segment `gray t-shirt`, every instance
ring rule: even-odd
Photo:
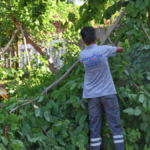
[[[79,57],[80,62],[83,64],[85,70],[84,85],[83,94],[83,98],[92,98],[99,97],[107,95],[116,94],[116,90],[114,84],[110,70],[108,62],[108,57],[112,57],[116,55],[116,47],[108,46],[107,45],[99,46],[95,44],[91,44],[93,45],[88,46],[83,50],[80,52]]]

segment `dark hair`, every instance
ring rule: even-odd
[[[89,44],[95,41],[96,34],[95,30],[92,26],[89,26],[85,27],[82,29],[80,34],[81,34],[83,40],[88,44]]]

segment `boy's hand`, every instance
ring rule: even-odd
[[[121,47],[116,47],[117,51],[115,52],[120,53],[124,51],[125,50]]]

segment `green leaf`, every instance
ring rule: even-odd
[[[150,125],[146,130],[146,134],[150,137]]]
[[[50,117],[48,112],[46,111],[45,110],[44,115],[45,119],[49,122],[50,122]]]
[[[14,114],[10,114],[8,118],[8,122],[9,120],[12,124],[12,122],[17,122],[18,120],[17,116]]]
[[[106,20],[110,19],[111,18],[111,14],[106,10],[103,16]]]
[[[23,6],[24,2],[24,0],[20,0],[19,5],[19,6]]]
[[[143,103],[143,107],[146,108],[147,104],[147,100],[145,99]]]
[[[84,143],[85,139],[84,135],[80,134],[78,136],[78,141],[81,141],[79,142]]]
[[[131,23],[131,21],[129,17],[128,18],[127,16],[126,21],[129,26]]]
[[[46,104],[46,108],[52,108],[52,104],[50,102]]]
[[[44,97],[45,96],[40,96],[37,102],[42,102]]]
[[[11,105],[7,106],[6,110],[7,109],[8,109],[12,110],[16,105],[16,103],[12,103]]]
[[[72,84],[72,85],[70,89],[71,90],[72,90],[76,87],[77,83],[76,83]]]
[[[128,94],[129,99],[133,100],[131,101],[137,100],[137,94]]]
[[[144,0],[145,6],[147,7],[149,5],[150,1],[148,0]]]
[[[84,115],[80,118],[79,123],[80,126],[83,125],[84,122],[87,116],[86,114]]]
[[[56,115],[58,114],[58,106],[55,102],[53,103],[52,112],[55,116]]]
[[[59,95],[60,91],[56,90],[54,90],[51,95],[52,98],[57,99]]]
[[[130,14],[131,13],[133,8],[131,4],[129,3],[126,7],[125,9],[128,14]]]
[[[141,3],[144,3],[140,0],[136,0],[135,8],[139,8]]]
[[[128,77],[129,75],[128,71],[124,70],[124,72],[125,72]]]
[[[17,130],[18,129],[18,125],[13,123],[11,125],[11,130]]]
[[[40,108],[36,108],[35,111],[35,115],[36,117],[40,116]]]
[[[143,103],[143,102],[145,99],[144,93],[143,95],[142,93],[139,97],[139,102]]]
[[[148,78],[146,79],[150,80],[150,75],[146,77]]]
[[[146,7],[144,2],[142,2],[139,9],[142,10]]]
[[[30,126],[28,124],[24,124],[22,128],[22,131],[24,135],[27,135],[30,130]]]
[[[86,107],[82,101],[81,103],[81,107],[84,109],[86,109]]]
[[[4,119],[4,115],[0,114],[0,123],[3,123]]]
[[[15,140],[16,143],[21,147],[25,146],[24,145],[23,142],[19,140]]]
[[[139,116],[141,113],[142,112],[140,108],[138,107],[136,107],[135,111],[134,109],[134,114],[137,116]]]
[[[80,88],[83,89],[84,83],[85,82],[80,82],[82,83],[79,83],[77,87],[78,87],[79,90]]]
[[[65,150],[65,148],[58,146],[54,146],[55,150]]]
[[[72,81],[69,81],[66,85],[75,83],[75,80],[70,80]]]
[[[146,122],[148,121],[148,118],[146,114],[144,114],[143,117],[143,121]]]
[[[7,150],[5,146],[1,143],[0,144],[0,150]]]
[[[83,128],[86,134],[90,133],[89,132],[89,126],[87,122],[84,122],[84,124]]]
[[[2,136],[0,138],[1,138],[4,145],[7,146],[8,142],[8,139],[6,137]]]
[[[111,7],[108,7],[107,11],[111,14],[113,14],[111,15],[115,14],[116,10],[114,6],[109,6]]]
[[[142,131],[146,131],[149,126],[148,122],[143,122],[140,126],[140,128]]]
[[[62,139],[60,135],[57,139],[57,140],[61,145],[66,146],[66,144]]]
[[[73,103],[77,101],[75,100],[77,100],[75,95],[72,95],[70,98],[70,102],[74,102]]]
[[[128,115],[133,115],[134,113],[134,112],[133,108],[128,108],[123,111],[124,112],[130,114]]]

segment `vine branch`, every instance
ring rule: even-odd
[[[150,41],[150,38],[147,32],[144,27],[142,20],[143,19],[140,19],[142,28],[145,34]]]
[[[50,140],[52,143],[53,144],[54,144],[51,140],[51,139],[47,133],[46,130],[44,130],[43,126],[42,128],[43,130],[46,135]]]

